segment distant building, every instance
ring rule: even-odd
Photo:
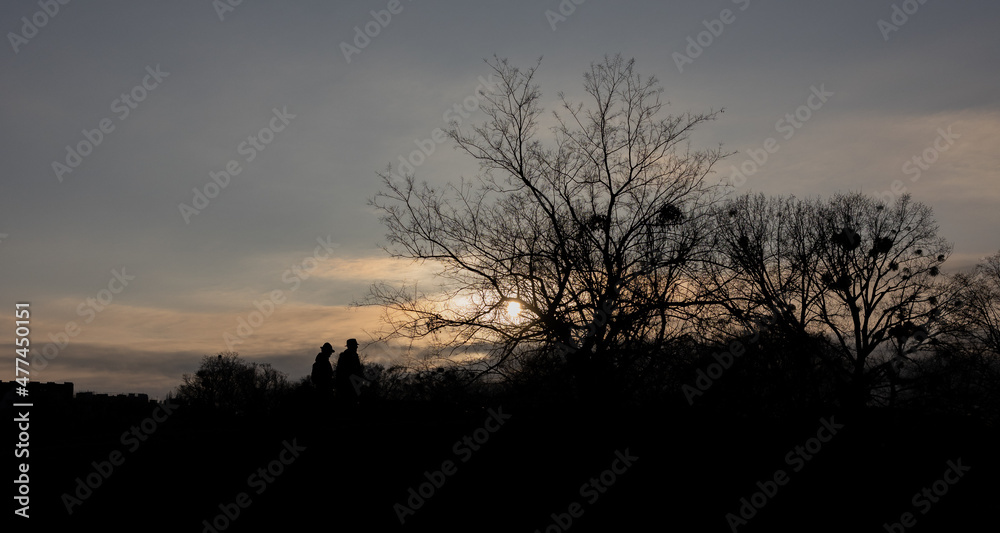
[[[91,391],[82,391],[74,394],[74,384],[70,382],[61,383],[47,382],[35,382],[29,381],[27,385],[27,395],[23,396],[16,392],[22,386],[15,381],[0,381],[0,396],[3,400],[3,405],[8,406],[12,403],[32,403],[36,406],[60,405],[73,403],[77,404],[110,406],[133,405],[144,406],[151,403],[158,403],[154,400],[150,400],[148,395],[144,393],[124,393],[112,395],[104,393],[95,393]]]
[[[70,382],[61,383],[29,381],[27,385],[27,396],[22,396],[16,393],[17,389],[21,388],[20,384],[15,381],[0,382],[0,395],[3,399],[6,406],[8,400],[14,403],[35,403],[39,405],[69,403],[73,401],[74,395],[74,384]]]

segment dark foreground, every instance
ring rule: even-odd
[[[153,409],[107,418],[35,409],[32,413],[29,520],[14,516],[17,530],[74,530],[92,525],[103,531],[567,531],[734,531],[791,531],[970,531],[980,524],[995,524],[999,466],[997,432],[952,418],[879,411],[856,416],[823,412],[783,421],[731,420],[682,407],[638,409],[546,408],[509,402],[456,409],[413,404],[376,406],[353,416],[292,411],[266,420],[210,420],[181,408],[168,415]],[[123,433],[153,414],[162,419],[152,432]]]

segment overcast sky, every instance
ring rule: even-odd
[[[10,311],[0,340],[13,344],[14,302],[30,302],[32,346],[49,357],[31,369],[33,380],[74,382],[78,391],[147,392],[160,398],[197,367],[200,357],[226,350],[226,333],[240,341],[233,349],[285,372],[294,380],[307,374],[321,343],[331,342],[339,354],[348,338],[358,338],[369,361],[392,356],[367,335],[379,329],[378,309],[349,309],[373,281],[421,280],[433,270],[392,262],[378,246],[386,232],[368,201],[381,185],[377,173],[417,149],[416,140],[435,150],[414,168],[418,179],[442,183],[475,173],[477,166],[431,136],[455,105],[474,104],[477,87],[491,72],[484,60],[496,55],[528,68],[542,57],[538,78],[546,108],[557,102],[557,92],[579,93],[584,70],[608,54],[635,58],[638,72],[660,79],[672,113],[726,108],[724,114],[698,131],[695,140],[703,149],[719,145],[739,153],[723,161],[713,179],[727,178],[771,137],[778,148],[747,179],[742,189],[805,196],[860,190],[874,194],[900,186],[935,209],[942,235],[955,244],[950,269],[964,268],[999,249],[1000,87],[1000,3],[984,0],[853,0],[810,2],[788,0],[638,1],[505,1],[243,1],[233,8],[225,0],[69,2],[9,0],[0,5],[6,48],[0,50],[0,147],[4,159],[0,193],[0,299]],[[257,310],[268,317],[240,338],[239,323]],[[484,119],[474,111],[463,122]]]

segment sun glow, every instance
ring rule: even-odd
[[[513,319],[517,318],[521,311],[521,307],[520,303],[513,301],[509,301],[506,310],[508,318]]]

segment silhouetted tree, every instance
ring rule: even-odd
[[[855,407],[866,405],[873,388],[893,381],[902,363],[942,330],[939,318],[951,292],[939,269],[950,253],[951,246],[937,234],[938,228],[929,207],[913,202],[907,194],[888,206],[869,196],[855,193],[836,195],[826,200],[807,201],[790,198],[743,197],[724,204],[716,213],[719,248],[708,278],[710,292],[739,320],[766,313],[776,316],[778,328],[803,341],[815,332],[828,339],[831,350],[812,350],[802,356],[832,354],[835,359],[824,366],[842,381],[845,402]]]
[[[816,325],[820,318],[817,302],[825,286],[819,280],[821,241],[818,234],[819,203],[800,200],[794,197],[771,197],[747,194],[721,203],[714,211],[715,223],[712,242],[713,260],[705,262],[705,274],[700,280],[705,291],[719,308],[714,314],[705,309],[700,312],[704,335],[711,339],[720,329],[724,339],[731,337],[733,325],[750,330],[763,320],[770,321],[771,329],[780,330],[792,335],[801,334]]]
[[[993,423],[1000,423],[1000,252],[982,260],[971,274],[958,273],[951,276],[951,299],[938,302],[941,334],[934,338],[935,357],[921,366],[914,380],[916,390],[909,400],[929,408],[949,410],[984,419]],[[923,398],[931,398],[929,402],[923,402]]]
[[[558,345],[569,346],[567,358],[574,368],[607,384],[619,368],[636,364],[632,356],[642,352],[629,348],[648,343],[660,345],[680,332],[684,308],[697,304],[687,283],[701,254],[706,254],[707,216],[715,188],[703,180],[723,154],[720,150],[691,151],[686,143],[695,126],[714,119],[718,113],[662,115],[661,88],[655,78],[643,79],[634,72],[634,63],[615,56],[592,66],[583,78],[590,105],[572,102],[563,96],[548,139],[537,136],[543,112],[534,78],[537,67],[522,71],[499,59],[491,64],[500,81],[499,89],[486,96],[482,109],[489,119],[468,132],[455,127],[449,133],[459,149],[480,163],[482,171],[473,182],[464,180],[440,190],[425,183],[418,186],[412,174],[399,181],[383,173],[384,188],[372,200],[389,232],[387,251],[393,256],[438,263],[444,283],[438,293],[375,285],[365,303],[387,306],[395,333],[405,337],[431,339],[446,354],[467,346],[486,354],[491,369],[504,373],[518,370],[530,358],[553,353]],[[514,318],[506,314],[511,301],[519,305],[521,313]]]
[[[939,275],[941,266],[951,253],[951,245],[937,235],[938,226],[929,207],[912,201],[909,195],[900,196],[893,205],[886,205],[868,195],[855,193],[834,196],[821,212],[820,239],[824,244],[818,257],[822,271],[820,279],[830,289],[820,293],[819,306],[821,318],[850,368],[852,381],[852,401],[855,406],[864,405],[881,369],[893,373],[892,362],[871,359],[881,345],[895,346],[892,355],[903,361],[936,332],[939,305],[949,292]]]
[[[281,396],[290,390],[285,374],[272,368],[270,364],[253,362],[240,358],[238,352],[222,352],[214,356],[205,356],[198,370],[193,375],[185,374],[177,392],[178,399],[190,405],[224,414],[238,415],[249,414],[264,414],[276,408]]]
[[[951,302],[951,312],[946,314],[947,321],[956,337],[960,338],[968,349],[1000,358],[1000,252],[981,260],[972,274],[957,274],[952,278],[955,285],[955,299]]]

